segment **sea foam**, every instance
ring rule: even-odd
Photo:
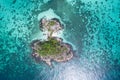
[[[60,20],[61,20],[59,16],[55,14],[54,10],[50,8],[49,10],[42,12],[38,15],[38,20],[40,20],[44,17],[46,17],[46,19],[49,19],[56,18]]]

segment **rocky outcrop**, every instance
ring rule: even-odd
[[[49,65],[51,65],[51,61],[53,60],[57,62],[62,62],[70,60],[73,56],[73,50],[71,45],[67,43],[64,43],[62,38],[54,37],[52,35],[53,33],[58,31],[62,29],[63,29],[63,27],[58,19],[55,18],[48,20],[46,18],[42,18],[40,21],[40,26],[42,27],[40,27],[42,30],[47,32],[46,34],[48,37],[48,39],[44,41],[36,40],[32,42],[31,47],[33,50],[32,56],[37,60],[38,60],[38,59],[43,61],[47,63]],[[42,43],[45,43],[50,40],[51,39],[52,39],[58,42],[56,43],[58,44],[55,44],[57,48],[55,49],[59,49],[60,52],[54,54],[57,54],[55,55],[49,55],[49,53],[45,53],[48,55],[44,56],[43,57],[42,53],[40,53],[40,50],[42,50],[42,45],[41,47]]]

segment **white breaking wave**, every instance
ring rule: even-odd
[[[49,19],[56,18],[60,20],[61,20],[59,16],[55,14],[53,9],[50,8],[49,10],[42,12],[38,15],[38,20],[40,20],[44,17],[46,17],[46,19]]]

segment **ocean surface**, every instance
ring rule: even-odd
[[[0,0],[0,80],[120,80],[120,0]],[[56,16],[60,18],[64,25],[64,29],[61,37],[68,43],[72,45],[75,51],[76,51],[73,58],[67,62],[60,63],[54,62],[52,62],[53,67],[49,67],[48,65],[41,61],[42,62],[36,62],[31,55],[32,51],[30,45],[30,43],[34,40],[39,39],[43,39],[42,32],[40,31],[39,24],[39,19],[42,12],[46,15],[51,16],[51,12]]]

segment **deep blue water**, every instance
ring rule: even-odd
[[[120,80],[120,0],[0,0],[0,80]],[[70,43],[72,43],[76,50],[75,56],[70,61],[62,63],[59,63],[53,62],[53,66],[52,68],[47,65],[43,62],[36,62],[31,56],[31,51],[32,53],[30,46],[29,46],[33,39],[37,39],[40,37],[42,37],[41,32],[39,29],[39,22],[37,18],[38,18],[39,13],[40,13],[49,9],[51,8],[58,16],[59,16],[64,23],[65,24],[64,29],[63,36],[66,41]]]

